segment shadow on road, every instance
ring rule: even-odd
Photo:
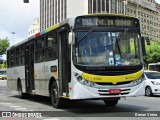
[[[82,114],[86,115],[91,114],[98,114],[96,113],[101,114],[105,113],[122,112],[136,112],[145,111],[149,108],[147,107],[145,107],[137,106],[129,104],[119,103],[115,106],[113,107],[109,107],[105,106],[104,102],[101,100],[89,100],[77,101],[66,100],[63,108],[61,109],[56,110],[58,111],[60,110],[69,112],[71,114],[77,114],[75,115]],[[34,102],[45,105],[50,106],[51,106],[50,98],[49,97],[39,96],[31,96],[31,97],[26,99],[29,101]],[[9,97],[20,98],[17,96],[11,96]],[[54,111],[55,111],[54,107],[53,110]]]

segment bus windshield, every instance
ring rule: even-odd
[[[131,31],[114,32],[94,31],[88,30],[90,31],[77,31],[75,32],[76,36],[76,44],[74,45],[73,52],[73,59],[75,64],[90,66],[120,66],[133,65],[137,65],[141,64],[140,61],[140,57],[139,42],[140,37],[139,33]]]

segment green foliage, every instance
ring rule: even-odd
[[[155,63],[160,62],[160,42],[155,42],[151,40],[151,42],[150,40],[151,45],[145,45],[146,47],[146,51],[147,55],[145,56],[144,57],[144,61],[147,66],[149,63]]]
[[[8,38],[4,39],[0,39],[0,55],[2,55],[6,53],[6,50],[9,46],[10,45],[9,42]]]
[[[6,68],[6,64],[0,64],[0,69],[2,69]]]

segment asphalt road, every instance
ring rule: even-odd
[[[27,112],[40,112],[44,118],[38,118],[36,119],[51,120],[63,120],[70,119],[68,120],[76,119],[80,120],[83,119],[91,120],[89,119],[95,120],[99,120],[100,116],[103,119],[108,119],[115,120],[119,119],[121,120],[128,119],[126,120],[135,119],[140,119],[138,120],[144,119],[148,119],[148,120],[152,119],[156,120],[160,119],[160,117],[156,117],[156,115],[160,116],[160,105],[159,107],[160,100],[160,96],[148,97],[143,96],[137,97],[130,97],[126,99],[121,99],[117,105],[118,106],[112,107],[106,107],[103,101],[99,100],[95,100],[75,101],[67,101],[67,103],[63,109],[56,109],[52,107],[50,102],[50,98],[46,97],[38,96],[33,96],[27,99],[19,99],[18,94],[18,92],[11,92],[7,89],[5,80],[0,80],[0,112],[4,111]],[[141,115],[146,115],[145,117]],[[54,118],[50,118],[53,117],[54,115]]]

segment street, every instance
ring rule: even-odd
[[[89,118],[94,117],[94,119],[96,119],[95,117],[111,117],[112,120],[116,119],[120,117],[122,118],[125,117],[132,119],[131,117],[135,118],[134,114],[149,111],[146,113],[157,113],[160,109],[159,104],[160,100],[160,96],[148,97],[143,96],[137,97],[132,97],[125,99],[121,99],[117,105],[118,106],[112,107],[106,107],[102,100],[95,100],[75,101],[68,101],[66,105],[63,109],[56,109],[52,107],[50,102],[50,98],[46,97],[38,96],[32,96],[31,98],[25,99],[19,99],[18,94],[18,92],[9,92],[7,89],[6,84],[6,80],[0,80],[0,111],[19,111],[31,112],[36,111],[41,112],[48,111],[48,115],[47,114],[46,120],[50,119],[51,116],[49,116],[51,113],[51,115],[56,117],[56,120],[60,117],[62,117],[60,119],[65,119],[64,117],[89,117],[86,119],[91,119]],[[154,119],[158,119],[159,117],[153,116]],[[151,115],[150,117],[146,117],[151,120]],[[130,113],[131,111],[131,116],[129,115]],[[158,115],[159,116],[159,112]]]

